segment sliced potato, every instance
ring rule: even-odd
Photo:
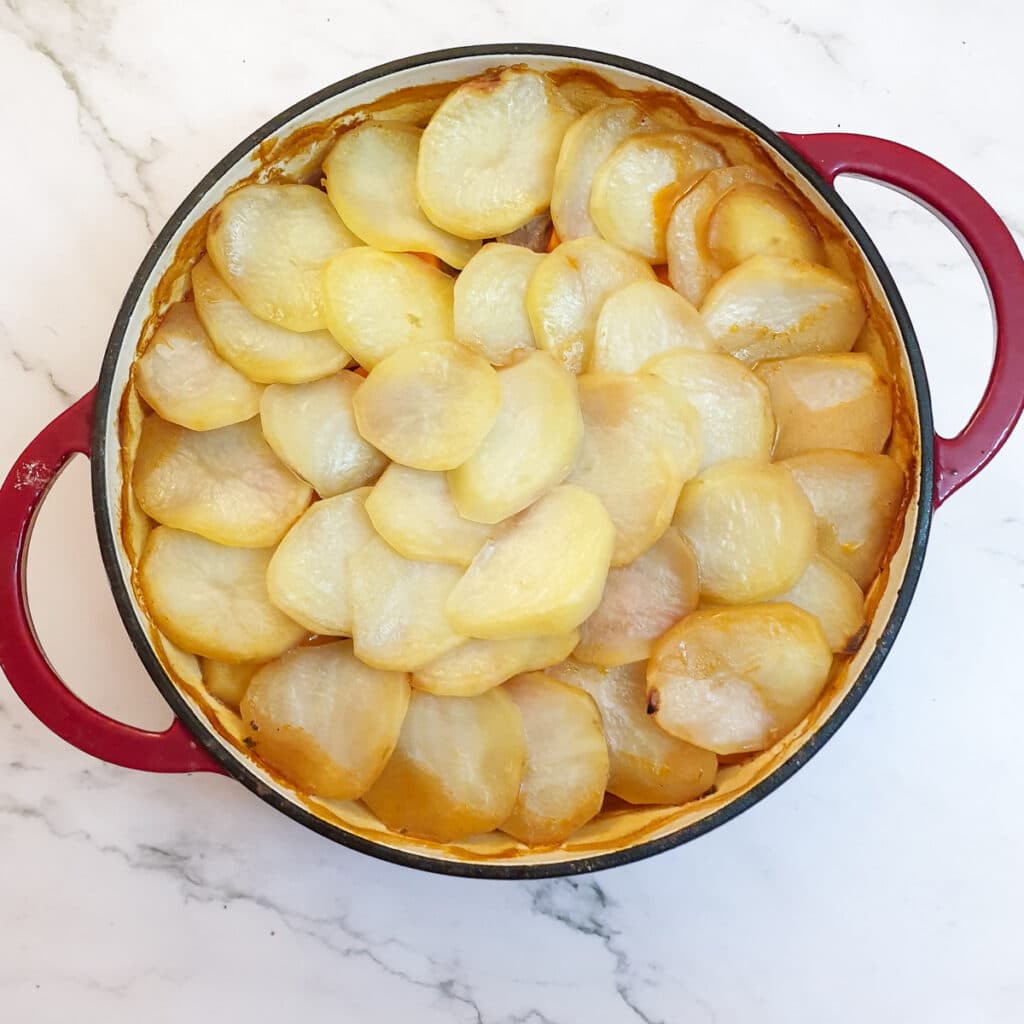
[[[494,365],[503,366],[513,361],[517,352],[536,348],[526,305],[528,283],[545,256],[520,246],[497,243],[490,243],[482,248],[469,262],[456,281],[454,289],[454,337],[456,341],[477,352]]]
[[[892,422],[892,398],[889,384],[869,356],[859,353],[846,353],[797,357],[759,362],[754,370],[768,387],[778,430],[773,457],[781,459],[819,448],[846,449],[865,452],[882,452],[890,433]]]
[[[646,371],[663,379],[696,410],[699,419],[703,450],[701,471],[729,459],[770,459],[776,430],[768,389],[753,373],[733,357],[722,354],[677,350],[655,358],[643,367]]]
[[[237,710],[253,676],[267,662],[261,661],[254,661],[234,663],[208,658],[202,658],[200,665],[204,685],[210,694],[230,707]]]
[[[270,600],[291,618],[315,634],[349,636],[353,634],[352,582],[353,576],[352,557],[377,536],[363,508],[370,488],[360,488],[313,504],[290,529],[273,554],[267,570],[267,589]]]
[[[573,631],[598,606],[611,559],[615,531],[607,512],[595,496],[577,487],[564,485],[554,488],[517,517],[508,521],[478,554],[447,600],[447,613],[453,627],[465,635],[482,639],[558,635]]]
[[[583,433],[583,424],[575,378],[546,352],[532,352],[514,365],[498,371],[502,405],[495,423],[475,452],[461,465],[447,474],[452,496],[461,516],[491,525],[527,507],[542,494],[565,479],[572,468]]]
[[[442,696],[472,696],[486,691],[521,673],[542,669],[560,662],[569,656],[579,641],[579,632],[573,631],[562,635],[500,639],[471,639],[419,668],[412,676],[413,687]]]
[[[672,523],[693,548],[698,564],[702,595],[713,602],[750,603],[777,596],[796,584],[805,571],[815,551],[816,533],[813,508],[785,469],[780,466],[748,460],[733,460],[710,468],[684,487]]]
[[[535,672],[512,679],[502,688],[516,704],[522,717],[527,753],[524,773],[513,813],[501,825],[501,830],[530,846],[558,844],[600,811],[609,774],[609,756],[603,732],[601,716],[593,699],[584,691],[539,672]]]
[[[599,311],[607,298],[615,291],[636,281],[656,279],[648,263],[598,238],[580,238],[561,244],[541,262],[530,281],[527,292],[527,307],[537,346],[555,356],[573,373],[580,373],[589,362]]]
[[[227,547],[185,531],[159,525],[150,533],[139,563],[138,580],[147,610],[157,628],[184,651],[222,661],[243,662],[273,659],[306,637],[306,630],[277,609],[268,599],[265,574],[273,550]]]
[[[366,511],[378,533],[397,551],[406,558],[468,566],[493,530],[488,526],[462,518],[452,498],[445,474],[415,469],[393,463],[385,471],[366,500]]]
[[[135,382],[141,397],[164,419],[196,431],[217,428],[249,419],[257,414],[262,389],[240,373],[218,355],[197,316],[192,303],[177,303],[169,309],[146,349],[135,365]]]
[[[497,373],[483,358],[453,342],[438,342],[409,344],[375,366],[354,396],[353,407],[360,434],[394,461],[410,467],[427,470],[448,470],[460,465],[474,453],[495,422],[501,405],[501,389]]]
[[[863,589],[867,588],[880,568],[903,499],[904,475],[898,463],[887,455],[834,450],[820,450],[799,455],[779,463],[789,470],[813,506],[817,521],[818,550],[826,557],[852,576]]]
[[[814,615],[818,621],[832,650],[837,653],[853,653],[860,646],[865,632],[866,623],[864,597],[860,587],[850,575],[821,555],[815,555],[797,584],[774,600],[792,604]]]
[[[326,327],[322,278],[323,266],[337,254],[360,243],[358,239],[344,226],[325,194],[308,184],[249,184],[231,193],[217,205],[210,217],[207,235],[207,252],[217,271],[252,314],[294,331],[317,331]]]
[[[636,373],[651,359],[666,352],[678,349],[716,352],[717,347],[697,310],[684,298],[670,288],[656,281],[640,281],[625,287],[609,296],[600,310],[588,370]]]
[[[133,492],[145,512],[159,523],[196,533],[224,545],[257,548],[275,545],[311,502],[311,487],[297,478],[277,457],[264,440],[257,418],[213,430],[196,432],[168,423],[156,416],[148,416],[143,423],[132,476]]]
[[[356,655],[363,661],[376,667],[411,672],[459,645],[466,637],[453,629],[445,613],[445,606],[461,576],[460,569],[450,565],[405,559],[379,537],[373,537],[351,556],[349,584],[353,614],[353,636]]]
[[[600,668],[570,660],[550,669],[547,674],[586,691],[594,700],[601,714],[610,760],[610,772],[607,791],[632,804],[682,804],[701,796],[713,786],[717,770],[717,757],[714,753],[678,739],[659,728],[647,714],[646,661],[610,668]]]
[[[462,268],[479,248],[479,243],[454,236],[440,229],[426,217],[419,205],[416,194],[416,173],[422,130],[413,125],[395,121],[380,121],[370,118],[343,133],[324,159],[323,166],[327,195],[347,227],[369,245],[385,251],[431,253],[453,267]]]
[[[700,310],[706,324],[722,350],[749,364],[764,359],[850,351],[866,319],[866,309],[856,286],[825,267],[793,259],[759,256],[748,260],[724,274],[711,288]]]
[[[255,673],[240,707],[247,732],[247,743],[255,755],[305,792],[324,798],[343,800],[357,799],[375,782],[395,747],[410,699],[408,676],[404,673],[384,671],[364,665],[354,656],[350,640],[293,650]]]
[[[552,83],[545,75],[523,68],[508,68],[467,81],[449,93],[429,122],[421,138],[416,183],[419,203],[430,220],[441,228],[466,239],[488,238],[511,232],[550,206],[555,167],[562,138],[574,116]]]
[[[675,530],[667,530],[657,543],[627,565],[609,571],[601,602],[597,609],[580,627],[580,642],[573,655],[577,660],[604,666],[615,666],[646,659],[659,636],[698,606],[699,586],[697,561],[688,543]]]
[[[454,333],[453,314],[454,283],[451,277],[417,257],[407,253],[388,253],[367,247],[360,247],[343,253],[328,264],[324,271],[324,287],[327,309],[327,326],[338,343],[351,353],[361,366],[370,369],[389,355],[410,344],[452,339]]]
[[[352,371],[342,371],[337,374],[310,383],[270,385],[265,391],[260,404],[260,419],[264,437],[281,460],[325,498],[362,486],[376,479],[388,464],[385,456],[365,440],[358,431],[353,410],[353,398],[364,381]]]
[[[363,798],[368,807],[390,829],[439,842],[448,842],[491,830],[507,819],[514,809],[525,767],[526,745],[521,714],[512,699],[499,688],[474,697],[442,697],[414,690],[395,751],[376,782]]]
[[[696,611],[660,638],[647,669],[648,707],[658,725],[668,733],[722,755],[760,750],[772,745],[799,722],[816,701],[827,680],[833,657],[817,619],[791,604],[775,603]]]
[[[217,351],[224,360],[251,380],[260,383],[302,383],[334,373],[348,365],[352,359],[327,330],[304,332],[293,331],[262,319],[249,311],[218,274],[207,255],[192,270],[191,277],[197,314]]]

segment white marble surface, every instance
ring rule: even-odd
[[[0,1017],[14,1024],[63,1020],[176,1021],[219,1011],[221,1019],[502,1024],[601,1022],[1017,1022],[1024,1010],[1021,934],[1024,762],[1019,753],[1024,704],[1016,646],[1024,610],[1024,429],[990,468],[937,514],[920,590],[895,649],[862,706],[820,755],[768,801],[701,841],[651,861],[589,878],[518,884],[468,882],[418,874],[358,856],[304,831],[222,777],[158,777],[103,766],[49,735],[0,684]],[[94,382],[109,327],[126,285],[156,230],[202,173],[251,128],[310,91],[358,69],[412,52],[472,41],[549,40],[613,50],[668,68],[723,93],[778,128],[869,130],[925,149],[977,184],[1024,240],[1024,151],[1019,122],[1021,8],[991,0],[863,0],[856,4],[740,0],[662,5],[580,0],[423,4],[411,0],[169,3],[158,0],[4,0],[0,5],[2,280],[0,291],[0,463],[5,468],[39,428]],[[59,482],[42,514],[30,568],[38,625],[57,664],[78,691],[106,711],[154,728],[170,720],[120,630],[93,539],[86,467],[80,459]],[[892,262],[928,356],[940,427],[955,431],[979,396],[991,353],[987,303],[970,263],[948,233],[905,199],[860,182],[841,186]]]

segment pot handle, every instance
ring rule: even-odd
[[[224,771],[196,742],[177,718],[165,732],[146,731],[111,719],[82,701],[66,687],[43,653],[33,627],[25,591],[26,558],[36,513],[59,472],[74,453],[89,455],[95,391],[90,391],[43,429],[18,458],[0,489],[0,666],[23,703],[50,730],[83,752],[119,766],[157,772]]]
[[[984,394],[966,426],[953,439],[935,435],[935,477],[933,503],[936,508],[987,464],[1007,440],[1024,408],[1024,260],[1009,230],[990,205],[968,183],[934,159],[901,144],[874,137],[848,133],[794,134],[781,135],[831,184],[838,174],[848,173],[878,181],[905,194],[935,213],[956,235],[975,261],[988,291],[995,321],[995,350],[993,366]]]

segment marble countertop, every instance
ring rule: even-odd
[[[920,587],[895,648],[860,708],[820,755],[767,801],[702,840],[647,862],[590,877],[530,883],[470,882],[415,873],[359,856],[301,829],[224,777],[163,777],[110,768],[51,736],[0,683],[0,1007],[10,1024],[63,1020],[176,1022],[212,1012],[223,1019],[502,1024],[705,1022],[1020,1021],[1024,992],[1021,943],[1024,759],[1019,755],[1024,696],[1014,644],[1024,618],[1024,429],[989,468],[937,514]],[[418,3],[411,0],[169,3],[155,0],[7,0],[0,4],[0,89],[4,97],[0,319],[0,464],[4,469],[42,426],[94,383],[111,322],[132,274],[157,230],[199,176],[252,128],[314,89],[365,67],[409,53],[479,40],[549,40],[620,52],[675,71],[733,99],[769,124],[792,131],[861,130],[898,139],[936,156],[978,186],[1024,242],[1024,147],[1020,135],[1022,9],[988,0],[969,5],[913,0],[824,5],[808,0],[730,0],[645,7],[608,0]],[[39,630],[56,666],[84,698],[121,719],[156,729],[170,718],[125,638],[104,579],[92,528],[87,465],[76,459],[43,507],[30,562],[30,586]],[[896,272],[927,355],[939,427],[953,434],[976,403],[991,363],[989,305],[969,258],[941,225],[906,199],[871,184],[840,185]]]

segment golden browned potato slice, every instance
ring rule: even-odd
[[[452,91],[433,115],[421,139],[416,183],[419,203],[429,219],[444,230],[467,239],[488,238],[513,231],[550,206],[555,167],[562,138],[575,116],[547,76],[522,68],[509,68],[470,80]]]
[[[365,369],[371,369],[389,355],[410,344],[452,339],[454,333],[453,312],[454,283],[451,277],[416,256],[406,253],[388,253],[367,247],[360,247],[343,253],[328,264],[324,271],[324,289],[327,307],[327,326],[334,337]]]
[[[302,790],[320,797],[341,800],[359,799],[379,776],[396,745],[411,695],[407,674],[380,670],[365,665],[354,656],[350,640],[290,651],[255,674],[242,701],[241,712],[247,731],[247,743],[255,755]]]
[[[764,359],[850,351],[866,319],[865,307],[856,286],[825,267],[793,259],[759,256],[748,260],[724,274],[712,287],[703,302],[701,312],[707,326],[721,348],[748,364]]]
[[[416,173],[422,130],[414,126],[396,121],[378,121],[371,118],[343,133],[324,159],[323,166],[327,195],[347,227],[369,245],[385,251],[431,253],[453,267],[462,268],[479,248],[479,243],[454,236],[440,229],[426,217],[419,205],[416,194]]]
[[[139,563],[138,578],[145,604],[154,623],[175,645],[191,653],[222,661],[241,662],[273,659],[306,637],[306,630],[277,609],[268,599],[265,578],[272,550],[229,547],[217,544],[195,534],[158,525],[149,535]]]
[[[598,238],[580,238],[562,244],[545,257],[534,273],[527,291],[527,307],[537,346],[558,358],[573,373],[580,373],[589,362],[599,311],[608,297],[621,288],[636,281],[656,279],[648,263]]]
[[[778,430],[773,457],[780,459],[815,449],[830,448],[881,453],[889,436],[892,423],[892,400],[889,383],[879,372],[869,356],[859,353],[795,357],[758,363],[754,370],[768,387]]]
[[[446,476],[441,473],[419,470],[392,463],[374,487],[366,502],[366,511],[378,533],[400,554],[411,559],[451,563],[467,567],[493,531],[491,527],[462,518],[453,501]]]
[[[251,380],[260,383],[300,383],[329,375],[347,366],[352,359],[327,330],[304,332],[293,331],[262,319],[249,311],[218,274],[207,255],[193,269],[191,275],[196,311],[214,346],[223,359]]]
[[[557,845],[600,811],[609,774],[609,756],[603,732],[601,716],[593,700],[586,692],[540,672],[518,676],[503,687],[518,708],[522,717],[527,753],[524,775],[512,815],[501,824],[501,830],[530,846]]]
[[[353,405],[360,434],[395,462],[422,470],[449,470],[461,465],[477,450],[498,417],[501,401],[501,389],[497,373],[483,358],[452,341],[410,344],[377,364],[355,394]]]
[[[798,582],[775,600],[792,604],[814,615],[822,626],[827,642],[835,653],[852,653],[859,647],[864,635],[866,626],[864,597],[860,587],[850,575],[822,556],[815,555]]]
[[[580,627],[580,642],[574,653],[576,660],[604,666],[614,666],[647,659],[656,639],[670,627],[697,607],[699,596],[699,579],[696,559],[688,543],[673,530],[667,530],[656,544],[627,565],[612,569],[609,573],[600,606]]]
[[[697,411],[703,447],[702,471],[722,461],[733,459],[769,460],[776,430],[768,389],[753,373],[733,357],[722,354],[677,350],[652,359],[643,369],[663,379]]]
[[[529,282],[544,256],[521,246],[491,243],[482,248],[469,262],[456,281],[454,291],[454,336],[456,341],[477,352],[495,366],[503,366],[513,361],[517,352],[536,348],[526,305],[526,296]]]
[[[134,493],[146,514],[160,523],[196,533],[224,545],[257,548],[275,545],[309,504],[312,494],[310,487],[296,477],[277,457],[265,441],[257,419],[197,433],[166,422],[156,416],[148,416],[143,423],[132,478]]]
[[[678,349],[716,352],[717,347],[697,310],[684,298],[670,288],[656,281],[640,281],[625,287],[611,295],[602,306],[597,322],[589,370],[629,373],[637,372],[651,359],[666,352]]]
[[[522,718],[513,700],[499,688],[474,697],[442,697],[414,690],[397,746],[380,777],[363,798],[367,806],[388,828],[426,839],[448,842],[491,830],[507,819],[514,809],[525,767],[526,747]]]
[[[789,470],[813,506],[817,521],[818,550],[852,577],[865,590],[880,568],[903,498],[904,476],[899,464],[889,456],[836,450],[821,450],[806,453],[786,460],[780,464]]]
[[[466,636],[456,632],[445,613],[445,606],[461,576],[461,569],[451,565],[405,559],[379,537],[373,537],[351,556],[349,580],[353,614],[353,636],[356,655],[363,661],[376,667],[411,672],[462,643]]]
[[[640,108],[630,101],[614,101],[600,105],[589,111],[571,125],[563,138],[556,167],[551,202],[551,216],[559,236],[563,242],[586,236],[596,236],[600,233],[590,214],[590,198],[594,175],[618,144],[628,136],[650,127],[650,123]]]
[[[729,603],[750,603],[776,596],[795,585],[805,571],[815,551],[816,536],[814,510],[786,470],[780,466],[748,460],[735,460],[718,464],[684,486],[672,523],[692,547],[697,559],[703,597],[713,601]]]
[[[290,529],[274,553],[267,570],[267,590],[271,601],[290,617],[315,634],[351,636],[353,632],[352,582],[353,578],[352,557],[377,536],[364,510],[370,488],[360,488],[313,504]]]
[[[647,714],[646,662],[638,662],[613,668],[600,668],[570,660],[548,670],[548,674],[589,692],[600,710],[610,758],[610,773],[606,790],[621,799],[634,804],[683,804],[704,794],[714,785],[718,764],[715,753],[678,739],[659,728]]]
[[[135,382],[141,396],[162,418],[193,430],[207,430],[251,419],[258,411],[262,389],[240,373],[218,355],[197,316],[192,303],[177,303],[169,309],[147,348],[135,365]]]
[[[387,458],[361,436],[357,428],[353,408],[353,398],[364,381],[350,370],[309,383],[271,385],[265,390],[260,405],[260,419],[264,436],[278,457],[325,498],[365,485],[378,477],[387,465]]]
[[[552,487],[562,482],[571,470],[584,431],[575,378],[546,352],[529,353],[519,362],[498,372],[502,405],[496,421],[482,443],[466,461],[447,475],[452,496],[461,515],[483,523],[496,523],[525,508]]]
[[[832,663],[832,653],[816,618],[791,604],[774,603],[736,608],[709,609],[693,613],[660,638],[647,668],[648,706],[658,725],[668,733],[722,755],[766,749],[796,725],[810,709],[825,685]]]
[[[558,635],[573,631],[598,606],[610,563],[615,536],[614,527],[599,499],[581,488],[564,485],[554,488],[518,516],[508,521],[478,554],[447,600],[447,615],[453,627],[465,635],[482,639]]]
[[[570,655],[579,641],[579,632],[574,631],[562,635],[514,638],[493,640],[471,639],[413,672],[412,683],[415,688],[443,696],[473,696],[486,691],[521,673],[542,669],[560,662]]]
[[[342,222],[325,194],[312,186],[297,184],[253,184],[238,189],[221,201],[210,216],[207,237],[207,250],[214,267],[251,313],[293,331],[316,331],[326,327],[322,278],[323,267],[334,255],[360,243]]]
[[[253,676],[267,662],[259,661],[232,663],[203,657],[200,664],[204,685],[210,694],[230,707],[237,710]]]

